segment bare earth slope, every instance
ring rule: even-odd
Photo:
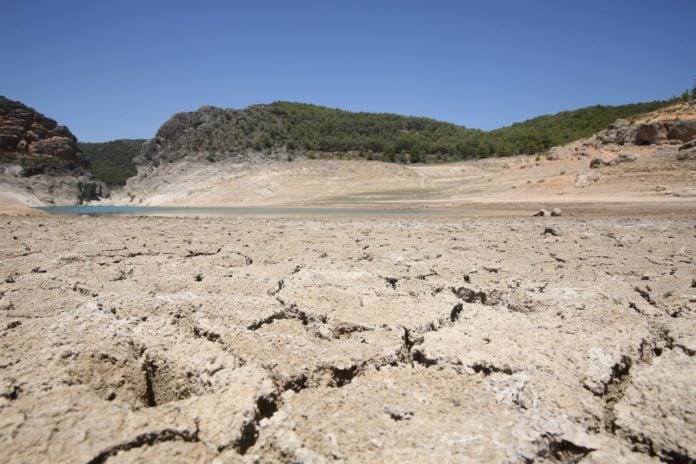
[[[696,240],[693,220],[533,218],[470,221],[395,219],[333,220],[138,218],[15,218],[2,222],[0,255],[0,462],[463,462],[688,462],[696,456]]]
[[[696,149],[680,150],[686,141],[696,137],[696,102],[663,109],[632,122],[618,122],[613,129],[553,150],[549,156],[522,156],[434,165],[402,165],[377,162],[316,160],[276,163],[236,163],[232,160],[213,162],[198,160],[194,157],[153,167],[141,166],[139,175],[129,180],[117,202],[150,205],[222,206],[227,205],[258,205],[385,204],[447,206],[476,203],[527,202],[573,203],[632,202],[693,203],[696,193]],[[655,126],[655,133],[644,134],[642,128]],[[596,157],[607,162],[589,168]]]

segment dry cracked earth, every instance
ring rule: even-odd
[[[375,219],[154,218],[14,217],[2,218],[0,252],[0,460],[4,462],[307,462],[693,462],[696,452],[696,226],[693,218],[663,218]]]

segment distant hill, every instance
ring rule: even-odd
[[[589,136],[605,128],[618,119],[627,119],[671,105],[676,100],[669,100],[614,106],[606,106],[598,105],[570,111],[565,111],[552,115],[545,115],[498,129],[486,133],[490,146],[490,153],[494,155],[523,154],[531,154],[545,151],[552,147],[566,144]]]
[[[357,113],[302,103],[278,102],[267,105],[256,105],[240,110],[204,106],[196,111],[176,114],[161,126],[155,137],[144,144],[141,156],[135,161],[146,164],[174,161],[194,154],[213,161],[229,158],[249,159],[253,157],[265,159],[289,160],[296,157],[368,159],[407,163],[449,161],[482,157],[537,153],[588,136],[605,128],[617,118],[627,118],[670,105],[673,101],[651,102],[617,106],[595,106],[536,118],[492,131],[484,131],[426,118],[380,113]]]
[[[137,174],[137,169],[132,159],[139,155],[145,140],[141,139],[122,139],[103,143],[78,143],[79,148],[83,154],[91,163],[92,170],[97,178],[108,185],[117,186],[124,185],[127,179]]]

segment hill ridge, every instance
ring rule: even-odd
[[[495,156],[538,153],[591,135],[609,126],[614,120],[646,113],[670,105],[672,100],[620,105],[598,105],[541,116],[490,131],[484,131],[430,118],[389,113],[356,112],[307,103],[279,101],[268,104],[255,104],[242,109],[228,109],[205,105],[194,111],[176,113],[159,128],[155,137],[145,143],[137,162],[143,164],[171,162],[193,154],[212,161],[231,158],[249,159],[249,154],[266,153],[269,159],[293,159],[298,157],[366,159],[410,163],[449,161]]]

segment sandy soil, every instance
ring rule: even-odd
[[[29,206],[21,200],[8,193],[6,194],[0,191],[0,215],[13,216],[37,216],[45,214],[40,211]]]
[[[687,462],[696,456],[696,224],[692,217],[591,217],[468,219],[443,218],[293,219],[54,217],[4,219],[0,226],[0,403],[0,462],[607,462]]]

